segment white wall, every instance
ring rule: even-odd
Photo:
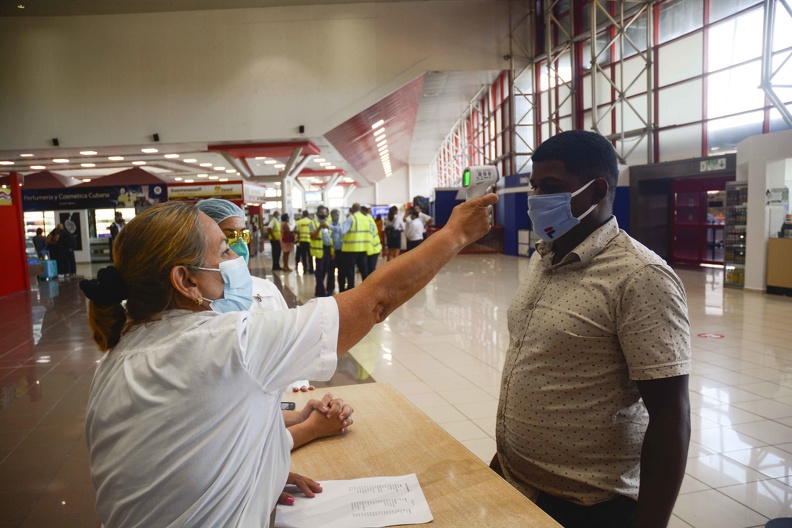
[[[0,18],[0,116],[0,150],[48,147],[50,138],[59,137],[62,146],[103,146],[147,143],[156,131],[164,142],[271,140],[298,137],[297,125],[306,125],[306,136],[320,136],[419,75],[429,70],[493,70],[505,67],[502,57],[508,50],[508,2],[430,1],[240,9],[127,15]]]

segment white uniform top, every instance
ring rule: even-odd
[[[283,296],[278,288],[271,281],[258,277],[253,276],[253,288],[254,302],[251,310],[257,309],[265,311],[285,310],[289,309]]]
[[[312,300],[298,309],[225,313],[171,310],[158,321],[132,329],[100,362],[92,384],[86,419],[86,439],[89,450],[91,477],[97,492],[97,513],[104,525],[115,527],[185,526],[264,527],[288,476],[291,441],[284,424],[280,408],[281,392],[289,383],[300,378],[327,380],[335,370],[339,318],[337,305],[332,298]]]
[[[429,217],[423,213],[419,213],[419,217],[415,219],[408,217],[405,222],[406,226],[404,232],[407,239],[411,241],[422,240]]]

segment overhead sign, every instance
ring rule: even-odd
[[[243,198],[246,203],[251,202],[258,202],[262,203],[267,201],[266,193],[267,187],[263,185],[245,182],[243,185]]]
[[[705,160],[700,162],[700,172],[717,171],[726,169],[727,165],[725,156],[720,158],[712,159]]]
[[[167,189],[163,183],[153,185],[136,185],[82,188],[42,189],[22,189],[23,211],[38,211],[61,210],[134,208],[138,211],[159,203],[167,202]]]
[[[168,185],[168,196],[170,200],[176,200],[195,201],[205,198],[241,199],[243,195],[243,188],[242,183],[215,183],[211,184],[185,185]]]

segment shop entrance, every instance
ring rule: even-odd
[[[672,182],[671,233],[671,260],[676,263],[699,264],[724,264],[725,185],[727,181],[734,181],[734,176],[720,176],[711,178],[690,178],[676,179]]]

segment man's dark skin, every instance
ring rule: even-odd
[[[650,419],[642,447],[639,497],[632,526],[642,528],[667,527],[684,476],[690,437],[690,408],[688,392],[688,375],[636,382]],[[571,200],[572,214],[578,217],[594,204],[600,204],[571,230],[553,242],[553,264],[557,264],[589,236],[612,217],[612,201],[608,195],[608,185],[605,179],[599,178]],[[567,173],[563,162],[559,161],[534,162],[530,183],[535,190],[534,194],[546,194],[568,192],[573,193],[589,182]]]

